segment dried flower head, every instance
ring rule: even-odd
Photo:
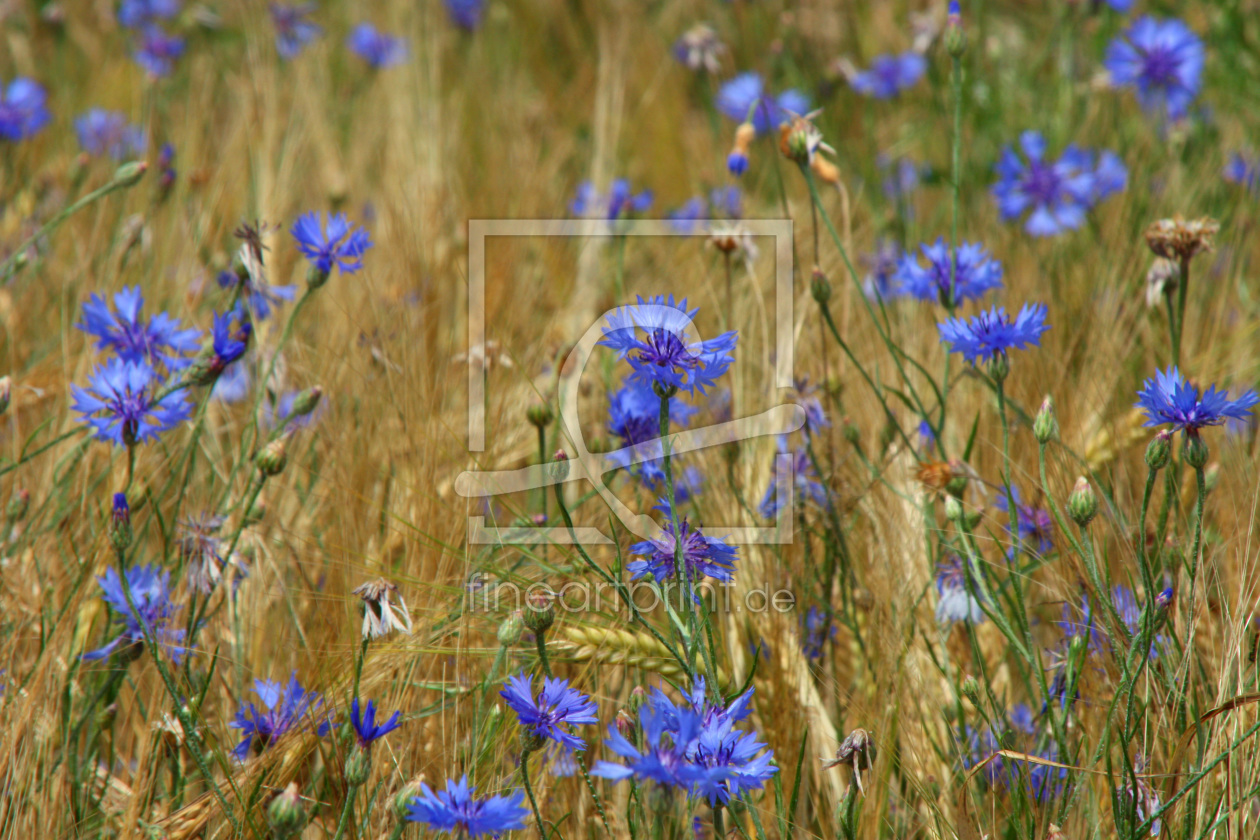
[[[780,151],[787,158],[799,164],[807,165],[812,164],[818,151],[822,150],[834,155],[835,150],[824,142],[821,130],[814,124],[813,119],[821,113],[821,108],[802,115],[789,112],[790,120],[780,125]]]
[[[1180,214],[1170,219],[1161,219],[1151,224],[1144,233],[1149,249],[1158,256],[1173,260],[1187,262],[1197,254],[1213,249],[1213,239],[1219,228],[1219,223],[1208,217],[1186,221]]]
[[[361,585],[353,590],[353,594],[359,595],[365,604],[362,634],[365,639],[383,637],[395,629],[408,635],[412,634],[412,624],[408,609],[400,594],[397,586],[383,578],[378,578]]]
[[[1157,257],[1152,263],[1146,275],[1146,302],[1149,309],[1159,306],[1165,296],[1176,291],[1179,282],[1180,272],[1178,264],[1174,261],[1165,257]]]
[[[842,742],[834,759],[823,759],[824,770],[841,765],[846,765],[852,768],[859,791],[864,794],[860,771],[871,767],[876,757],[876,750],[873,739],[866,730],[859,728],[849,733]]]
[[[699,23],[685,31],[673,47],[674,58],[692,71],[705,70],[716,75],[721,69],[721,57],[726,53],[726,47],[720,40],[716,31],[707,23]]]

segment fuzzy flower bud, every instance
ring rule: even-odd
[[[1157,433],[1148,446],[1145,453],[1145,463],[1151,471],[1159,471],[1166,467],[1170,461],[1172,432],[1167,428]]]
[[[12,385],[10,376],[0,377],[0,415],[4,414],[10,404],[11,400]]]
[[[1082,528],[1086,526],[1093,520],[1097,513],[1099,504],[1097,497],[1088,480],[1083,477],[1078,477],[1067,503],[1069,515],[1076,524]]]
[[[370,774],[371,766],[371,751],[357,743],[352,746],[345,765],[345,778],[347,786],[353,789],[361,786],[366,783]],[[352,795],[349,791],[346,795]]]
[[[944,41],[947,53],[954,59],[958,59],[965,53],[967,46],[967,37],[962,25],[961,10],[959,0],[950,0],[944,36]]]
[[[293,419],[309,415],[317,408],[322,397],[322,387],[315,386],[300,392],[294,397],[291,407],[289,417]]]
[[[987,368],[990,377],[996,382],[1003,382],[1009,373],[1010,368],[1008,356],[1003,352],[999,352],[994,355],[989,362]]]
[[[1183,458],[1186,463],[1196,470],[1202,470],[1207,463],[1209,455],[1209,449],[1202,437],[1196,434],[1185,434],[1183,444]]]
[[[501,647],[510,647],[516,645],[521,639],[524,628],[524,619],[521,610],[516,610],[501,622],[497,631],[497,640]]]
[[[286,789],[272,800],[267,809],[267,820],[274,836],[278,840],[299,836],[306,822],[306,815],[296,783],[291,782]]]
[[[1044,399],[1038,412],[1034,419],[1033,428],[1034,437],[1041,444],[1045,444],[1057,437],[1059,431],[1052,398],[1048,394]]]
[[[29,509],[30,501],[30,491],[24,488],[20,488],[15,492],[6,509],[6,518],[9,524],[17,523],[24,518]]]
[[[413,780],[402,787],[394,796],[391,803],[393,815],[400,821],[405,821],[410,813],[412,803],[419,795],[421,791],[419,780]]]
[[[524,624],[531,631],[535,633],[544,633],[551,628],[555,618],[554,603],[554,595],[548,590],[529,592],[526,598],[524,617]]]
[[[548,426],[554,420],[554,413],[550,405],[545,402],[537,402],[530,405],[526,411],[526,415],[529,422],[538,429],[542,429]]]
[[[563,481],[568,477],[570,469],[567,453],[562,449],[558,449],[555,454],[553,461],[548,465],[548,469],[551,475],[558,481]]]
[[[961,501],[954,496],[950,495],[945,498],[944,510],[946,519],[952,522],[957,522],[963,518],[963,509]]]
[[[727,158],[728,171],[736,177],[740,177],[746,172],[749,162],[749,151],[756,135],[755,126],[750,122],[744,122],[737,126],[733,147]]]
[[[258,454],[255,459],[256,464],[259,470],[264,476],[269,477],[277,475],[283,471],[287,462],[287,436],[282,436],[266,445]]]
[[[967,675],[962,682],[960,689],[963,696],[974,704],[979,704],[980,696],[978,682],[973,675]]]
[[[133,531],[131,521],[129,503],[124,493],[115,493],[113,501],[113,508],[111,517],[110,536],[111,543],[117,552],[124,552],[131,546],[133,538]]]
[[[820,304],[826,304],[830,299],[832,292],[831,284],[826,276],[818,266],[814,266],[811,275],[811,292],[814,300]]]
[[[140,181],[147,169],[148,165],[145,161],[133,161],[122,165],[116,169],[113,178],[114,183],[124,187],[129,187],[133,186]]]
[[[620,709],[616,714],[615,724],[619,733],[625,738],[633,743],[636,729],[636,719],[627,709]]]

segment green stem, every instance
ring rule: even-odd
[[[340,817],[336,831],[332,840],[341,840],[347,826],[351,821],[352,817],[354,801],[357,790],[355,787],[348,787]]]
[[[1190,563],[1189,589],[1187,615],[1186,641],[1183,650],[1183,655],[1189,657],[1192,653],[1193,632],[1195,623],[1194,615],[1196,596],[1195,591],[1202,539],[1202,527],[1206,492],[1205,472],[1203,466],[1195,467],[1197,490],[1197,495],[1194,516],[1194,535]],[[1148,593],[1148,599],[1153,597]]]
[[[602,801],[597,792],[592,780],[585,762],[580,752],[574,752],[574,756],[585,784],[592,798],[603,825],[609,837],[613,836],[613,833],[608,822],[607,817]]]
[[[361,643],[355,667],[352,698],[360,698],[359,691],[362,671],[369,645],[370,637],[364,637]]]
[[[529,777],[528,768],[528,760],[531,754],[528,750],[522,753],[520,764],[522,781],[535,817],[540,837],[542,840],[546,840],[546,833],[544,829],[542,818],[536,800]]]
[[[1184,332],[1185,313],[1190,275],[1190,257],[1183,256],[1179,261],[1179,272],[1177,291],[1177,319],[1175,336],[1173,344],[1174,352],[1174,365],[1180,365],[1180,354]]]
[[[535,632],[535,643],[540,665],[545,676],[550,678],[552,674],[546,648],[546,643],[545,639],[546,633],[545,629]]]

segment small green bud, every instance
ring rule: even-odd
[[[980,698],[980,694],[978,682],[973,675],[967,675],[962,682],[960,689],[963,696],[974,704],[979,704]]]
[[[276,840],[285,840],[300,834],[306,822],[306,815],[296,783],[291,782],[286,789],[272,800],[267,809],[267,821]]]
[[[8,523],[12,524],[21,521],[25,516],[29,509],[30,503],[30,491],[24,488],[20,488],[15,492],[6,509],[6,516]]]
[[[1059,432],[1053,401],[1048,394],[1044,399],[1038,412],[1034,419],[1033,428],[1034,437],[1041,444],[1045,444],[1057,437]]]
[[[326,284],[330,276],[330,272],[321,269],[312,264],[308,269],[306,279],[308,287],[313,290],[321,287]]]
[[[322,387],[314,386],[299,393],[295,396],[291,406],[290,419],[310,415],[318,406],[322,397]]]
[[[1099,504],[1097,497],[1088,480],[1079,476],[1069,497],[1067,506],[1069,515],[1078,526],[1085,527],[1093,520],[1097,513]]]
[[[548,470],[550,474],[557,481],[563,481],[568,477],[570,470],[567,453],[562,449],[558,449],[555,454],[553,461],[548,464]]]
[[[184,373],[184,382],[191,386],[204,387],[214,384],[223,370],[223,365],[214,352],[212,345],[205,345]]]
[[[962,523],[965,530],[969,532],[974,532],[979,525],[983,515],[982,511],[974,510],[969,512],[965,511],[962,519]]]
[[[256,464],[263,475],[269,477],[280,474],[285,468],[287,461],[287,436],[282,436],[266,445],[258,454],[255,459]]]
[[[647,699],[646,689],[641,686],[636,685],[632,691],[629,700],[629,706],[631,713],[637,716]]]
[[[516,645],[521,639],[524,628],[524,619],[521,610],[516,610],[501,622],[497,631],[497,640],[501,647],[510,647]]]
[[[1166,467],[1170,461],[1172,432],[1165,429],[1158,432],[1148,445],[1145,454],[1145,462],[1149,470],[1156,472]]]
[[[1079,662],[1082,655],[1088,642],[1087,634],[1075,634],[1069,643],[1069,660],[1073,663]]]
[[[540,401],[532,404],[527,408],[526,415],[529,422],[534,426],[540,429],[547,427],[554,420],[554,413],[551,407],[548,403]]]
[[[115,493],[113,501],[110,529],[110,542],[118,553],[124,552],[131,546],[133,539],[133,532],[128,501],[124,493]]]
[[[960,58],[965,54],[967,47],[967,37],[962,25],[960,8],[958,2],[950,2],[949,7],[943,41],[947,52],[954,59]]]
[[[1205,441],[1198,434],[1184,434],[1183,439],[1183,458],[1186,463],[1196,470],[1204,468],[1207,463],[1209,455],[1209,450]]]
[[[821,304],[826,304],[830,299],[832,292],[831,284],[826,276],[818,266],[814,266],[811,276],[811,293],[815,301]]]
[[[420,794],[420,784],[418,780],[413,780],[402,787],[394,796],[391,803],[393,814],[400,822],[406,820],[411,810],[411,805]]]
[[[526,598],[524,617],[524,624],[531,631],[537,634],[544,633],[551,628],[555,618],[554,601],[554,595],[548,590],[529,592]]]
[[[992,358],[988,364],[987,369],[990,376],[995,382],[1003,382],[1009,373],[1010,368],[1008,356],[1003,352],[999,352]]]
[[[148,168],[147,162],[141,161],[133,161],[124,164],[117,168],[112,179],[114,183],[124,187],[129,187],[133,186],[139,182]]]
[[[346,783],[351,789],[359,787],[366,783],[369,777],[371,768],[371,754],[370,749],[356,743],[351,749],[345,765],[345,777]]]
[[[615,724],[619,733],[625,738],[633,743],[635,740],[636,727],[637,723],[635,718],[627,709],[619,709],[615,719]]]
[[[948,521],[957,522],[962,519],[964,513],[961,501],[956,497],[951,495],[946,497],[945,502],[945,516]]]

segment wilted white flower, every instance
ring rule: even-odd
[[[364,639],[383,637],[395,629],[408,635],[412,633],[412,622],[406,605],[402,598],[396,585],[381,577],[363,584],[353,590],[364,602],[364,618],[362,628],[362,635]]]

